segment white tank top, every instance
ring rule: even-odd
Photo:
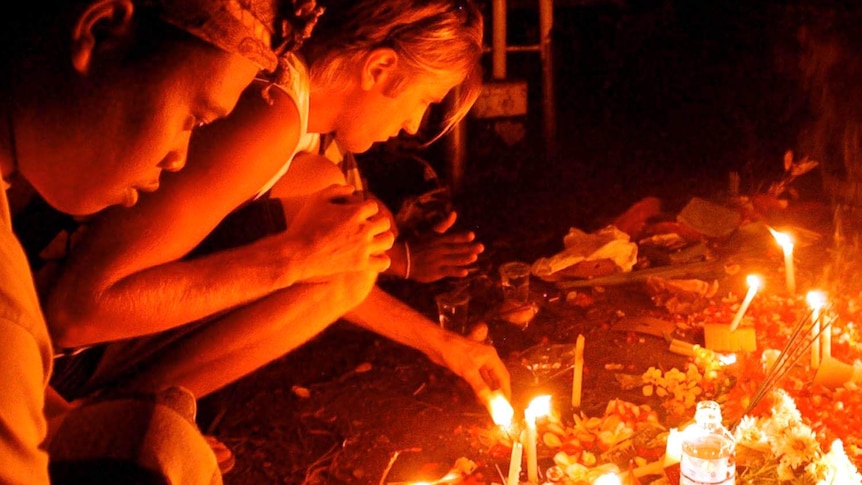
[[[304,61],[294,54],[290,54],[287,58],[287,67],[289,74],[287,84],[277,84],[273,86],[280,89],[292,99],[296,105],[300,118],[300,134],[297,146],[279,170],[255,195],[255,200],[270,190],[287,171],[294,157],[299,153],[316,153],[319,145],[319,134],[313,133],[308,133],[309,104],[310,82]],[[260,79],[258,82],[267,82]]]

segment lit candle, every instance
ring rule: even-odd
[[[496,425],[503,427],[509,427],[512,423],[514,415],[514,410],[508,400],[507,400],[500,390],[490,392],[487,402],[487,406],[491,414],[493,420]]]
[[[523,449],[523,445],[518,442],[513,443],[508,474],[507,485],[519,485],[520,481],[519,479]]]
[[[811,368],[816,369],[820,366],[821,360],[831,354],[831,335],[825,328],[821,333],[821,315],[822,309],[826,302],[826,298],[824,292],[811,290],[807,293],[806,298],[808,304],[812,311],[811,317],[812,321],[812,335],[813,341],[811,347]],[[827,337],[830,339],[828,343],[824,342]]]
[[[525,411],[526,431],[525,430],[526,442],[528,481],[532,483],[538,483],[537,444],[537,433],[536,420],[538,417],[547,415],[550,411],[550,395],[543,395],[533,399]]]
[[[737,328],[760,286],[760,279],[755,275],[748,275],[746,279],[749,289],[730,326],[730,332],[733,332]]]
[[[794,245],[793,241],[789,235],[769,229],[778,243],[782,247],[784,254],[784,259],[786,283],[787,291],[791,294],[795,294],[796,290],[793,256],[793,249]]]
[[[576,342],[573,370],[572,403],[573,408],[577,408],[581,406],[582,383],[583,377],[584,355],[585,337],[582,335],[578,335]]]

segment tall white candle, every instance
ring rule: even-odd
[[[536,419],[541,416],[547,415],[550,411],[550,394],[533,398],[525,412],[526,432],[525,430],[526,444],[528,481],[532,483],[538,483],[537,444],[537,434]]]
[[[737,328],[749,306],[760,286],[760,279],[755,275],[748,275],[746,280],[749,288],[747,293],[743,301],[733,319],[730,325],[730,332],[733,332]]]
[[[520,473],[523,449],[523,445],[518,442],[513,443],[510,461],[508,472],[507,485],[519,485],[520,481],[519,477]]]
[[[581,403],[582,388],[583,374],[585,337],[582,335],[578,335],[576,342],[573,370],[572,401],[572,406],[576,408],[580,407]]]
[[[826,300],[825,294],[820,291],[812,290],[807,293],[806,298],[808,304],[812,311],[811,317],[812,321],[812,331],[811,359],[810,364],[812,369],[816,369],[820,366],[821,360],[826,357],[823,341],[825,336],[828,332],[825,331],[821,332],[822,313],[822,309],[825,304]],[[831,356],[831,341],[830,339],[828,352]]]
[[[795,273],[794,269],[793,252],[794,243],[790,236],[784,233],[779,232],[769,229],[778,243],[782,247],[784,254],[784,259],[786,286],[788,293],[792,294],[796,293]]]
[[[528,408],[525,412],[526,428],[525,432],[526,442],[527,461],[528,481],[534,483],[538,483],[537,452],[537,439],[536,418]]]

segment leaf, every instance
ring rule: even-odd
[[[784,168],[785,172],[790,172],[791,168],[793,164],[793,151],[789,150],[785,152],[784,159]]]
[[[818,166],[820,162],[814,161],[810,161],[806,158],[793,165],[790,171],[792,176],[797,177],[802,175],[812,170]]]

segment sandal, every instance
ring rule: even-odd
[[[235,456],[228,446],[218,440],[215,436],[209,435],[204,435],[205,440],[212,450],[216,458],[218,467],[222,475],[225,475],[233,469],[236,463]]]

